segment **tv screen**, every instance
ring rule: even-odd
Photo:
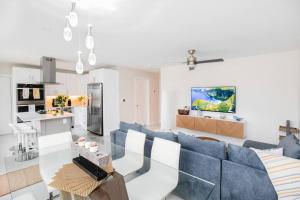
[[[192,110],[198,110],[215,112],[234,113],[236,112],[236,88],[233,86],[226,86],[224,87],[192,87],[191,92],[191,106]]]

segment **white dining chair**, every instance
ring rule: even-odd
[[[48,186],[55,174],[58,170],[60,168],[65,164],[72,162],[72,154],[71,149],[72,137],[71,132],[62,132],[64,133],[50,134],[52,135],[41,136],[38,138],[39,154],[39,167],[41,176],[43,180],[47,187],[49,194],[49,199],[52,200],[53,198],[53,193],[55,189],[49,186]],[[54,153],[60,151],[63,153],[57,154]]]
[[[178,172],[181,144],[159,138],[154,138],[151,154],[151,159],[150,170],[144,174],[126,183],[127,192],[130,200],[161,200],[167,197],[176,187],[178,183],[179,172]]]
[[[124,156],[120,158],[113,161],[112,164],[115,170],[122,175],[125,176],[141,168],[142,168],[144,161],[144,148],[146,137],[144,133],[129,129],[126,137],[125,144],[125,152]]]

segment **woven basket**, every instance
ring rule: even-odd
[[[185,109],[178,109],[178,114],[181,115],[189,115],[189,110]]]

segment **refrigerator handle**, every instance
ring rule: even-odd
[[[90,95],[88,99],[88,105],[89,109],[88,109],[91,114],[92,110],[92,93],[90,93]]]

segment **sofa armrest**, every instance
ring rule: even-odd
[[[243,147],[252,148],[264,150],[262,149],[268,149],[277,148],[277,145],[265,143],[251,140],[246,140],[243,145]]]
[[[116,144],[116,133],[117,133],[119,129],[115,130],[114,130],[110,132],[110,135],[111,143]]]

